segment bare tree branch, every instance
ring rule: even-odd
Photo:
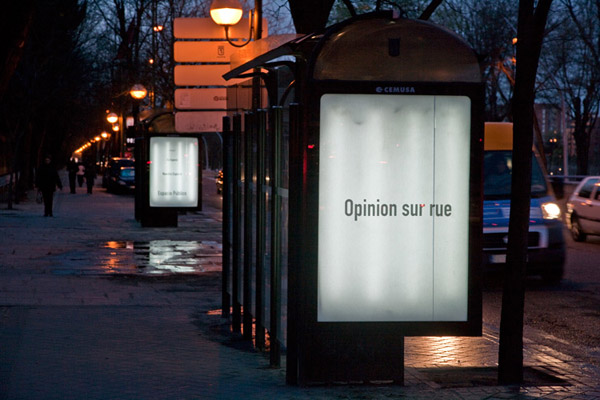
[[[570,16],[578,31],[581,39],[586,45],[592,53],[592,54],[595,59],[598,59],[598,49],[594,45],[590,39],[591,35],[587,33],[583,25],[579,19],[578,20],[577,14],[574,9],[572,2],[569,0],[565,2],[565,6],[566,6]],[[597,5],[599,14],[600,12],[600,5]]]
[[[433,13],[437,8],[443,1],[444,0],[432,0],[431,2],[424,11],[418,19],[423,20],[429,20],[429,19]]]
[[[355,8],[351,1],[352,0],[342,0],[345,6],[346,6],[352,17],[356,17],[357,15],[356,9]]]

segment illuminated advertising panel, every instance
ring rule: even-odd
[[[324,94],[320,102],[318,261],[318,295],[317,322],[441,321],[462,322],[468,319],[469,224],[471,109],[470,98],[463,96],[360,94]]]
[[[150,207],[199,207],[199,152],[198,148],[199,144],[197,137],[151,137],[149,148],[149,173],[150,177],[149,188],[149,195]]]

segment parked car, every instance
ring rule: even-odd
[[[484,155],[484,194],[483,217],[483,242],[484,264],[487,269],[501,268],[506,262],[510,208],[512,165],[512,123],[486,123],[485,128]],[[557,282],[562,278],[566,252],[560,208],[557,204],[543,165],[536,150],[533,149],[531,191],[528,243],[528,259],[526,272],[531,275],[539,275],[548,282]]]
[[[128,191],[135,189],[135,160],[131,158],[124,158],[114,157],[109,160],[107,167],[104,172],[103,179],[103,185],[109,192]]]
[[[571,232],[572,236],[575,241],[585,241],[588,235],[600,235],[600,176],[589,176],[582,180],[571,195],[567,203],[567,210],[566,219],[567,225]]]
[[[217,194],[221,194],[223,189],[223,171],[221,170],[220,169],[216,177],[216,186]]]

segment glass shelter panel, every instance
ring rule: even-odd
[[[321,97],[319,159],[318,286],[318,322],[403,321],[467,321],[468,295],[469,202],[471,111],[470,98],[462,96],[350,94],[326,94]]]

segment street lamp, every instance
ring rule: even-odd
[[[232,42],[229,36],[229,27],[236,24],[240,21],[243,11],[242,7],[239,0],[213,0],[210,7],[210,11],[211,17],[215,23],[224,27],[225,31],[225,36],[228,43],[235,47],[242,47],[248,44],[252,39],[257,40],[261,39],[262,35],[262,0],[254,0],[254,10],[250,10],[250,22],[248,39],[243,43],[239,44]],[[260,77],[258,76],[260,69],[254,68],[255,75],[252,80],[252,108],[256,109],[260,107]]]
[[[210,12],[211,17],[218,25],[229,26],[234,25],[238,23],[242,17],[243,11],[241,4],[238,0],[215,0],[211,3]]]
[[[255,0],[255,9],[250,11],[250,18],[248,39],[243,43],[239,44],[231,41],[229,37],[229,28],[239,22],[242,18],[243,10],[239,0],[213,0],[210,7],[210,13],[211,17],[215,23],[224,27],[226,39],[228,43],[235,47],[242,47],[248,44],[253,38],[256,40],[260,38],[262,28],[261,24],[262,12],[262,0]],[[254,29],[254,38],[252,34]]]
[[[143,85],[139,84],[134,84],[136,85],[133,85],[129,92],[132,98],[136,100],[141,100],[145,98],[147,94],[147,90],[146,89]]]
[[[117,114],[113,112],[110,112],[107,116],[106,118],[109,123],[113,124],[117,122],[118,120],[119,119]]]

